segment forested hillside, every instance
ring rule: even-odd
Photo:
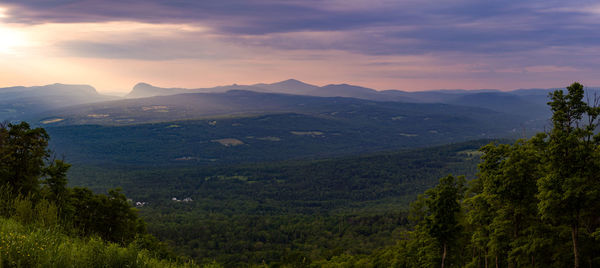
[[[394,245],[366,256],[343,254],[320,264],[325,266],[406,267],[529,267],[598,267],[600,263],[600,141],[600,135],[596,132],[599,122],[600,108],[596,99],[585,103],[583,86],[574,82],[566,93],[558,90],[551,95],[552,129],[546,133],[541,133],[530,139],[519,141],[511,145],[492,143],[482,148],[483,155],[477,179],[466,184],[463,177],[444,176],[435,188],[428,190],[411,204],[409,232]]]
[[[347,252],[355,254],[368,254],[403,237],[408,225],[407,213],[408,205],[418,194],[435,185],[438,178],[447,174],[466,174],[473,179],[479,159],[478,148],[491,141],[489,139],[428,148],[331,159],[293,161],[270,163],[215,166],[182,167],[104,168],[76,165],[69,174],[74,185],[86,185],[100,193],[111,187],[122,186],[125,192],[135,203],[140,202],[140,213],[147,223],[149,232],[172,245],[178,252],[194,257],[199,263],[209,263],[214,260],[228,267],[238,267],[265,262],[272,265],[281,264],[306,265]]]
[[[117,99],[114,97],[98,94],[94,88],[88,85],[76,85],[52,84],[52,85],[28,87],[19,86],[15,87],[0,88],[0,122],[7,120],[32,120],[38,118],[40,114],[60,108],[86,103],[100,102]]]
[[[66,175],[70,165],[62,161],[51,158],[51,153],[47,148],[49,137],[43,128],[31,129],[27,123],[0,125],[0,267],[180,267],[195,267],[193,263],[180,258],[173,254],[165,244],[146,232],[146,225],[120,190],[111,190],[108,195],[95,194],[89,189],[80,187],[68,188]]]
[[[556,91],[551,95],[552,127],[548,132],[510,144],[482,142],[353,158],[247,166],[170,170],[130,170],[122,177],[112,179],[114,184],[123,183],[139,201],[159,200],[142,205],[142,214],[149,219],[149,231],[175,245],[177,250],[192,256],[202,263],[218,262],[230,267],[267,263],[273,265],[352,267],[436,267],[478,267],[493,266],[528,267],[594,267],[599,265],[600,189],[600,138],[595,133],[600,109],[583,101],[584,94],[582,85],[574,84],[566,92]],[[75,177],[92,179],[80,183],[91,184],[107,181],[111,173],[86,170]],[[423,191],[408,209],[403,205]],[[428,191],[439,177],[439,184]],[[174,201],[169,193],[178,193]],[[478,170],[473,169],[482,157]]]
[[[78,125],[72,126],[46,127],[52,136],[51,145],[59,155],[64,155],[67,160],[78,165],[131,166],[159,165],[166,168],[174,166],[208,166],[228,164],[278,161],[292,159],[315,159],[373,152],[433,146],[479,139],[501,137],[519,137],[523,134],[518,125],[509,122],[510,118],[500,114],[477,114],[472,116],[445,114],[443,110],[424,113],[418,112],[401,115],[370,108],[362,111],[336,114],[335,118],[291,113],[243,117],[232,117],[121,126]]]
[[[195,266],[185,255],[200,265],[234,267],[270,266],[277,267],[550,267],[594,267],[600,265],[600,176],[600,135],[596,134],[600,110],[593,102],[585,102],[583,86],[576,83],[565,90],[552,93],[550,103],[552,127],[546,132],[522,140],[479,140],[426,148],[381,152],[333,158],[308,158],[280,161],[209,161],[210,165],[196,160],[182,164],[161,163],[161,156],[129,162],[94,162],[82,157],[74,167],[55,157],[48,149],[49,136],[43,128],[31,128],[27,123],[3,125],[0,129],[0,178],[3,184],[0,208],[0,231],[3,239],[0,257],[4,266],[85,266],[91,263],[110,266]],[[175,124],[194,133],[205,132],[227,121],[227,131],[242,118],[227,118],[216,121],[186,121],[123,127],[80,126],[80,139],[109,132],[96,129],[112,128],[125,137],[137,128],[147,135],[154,129],[163,130]],[[116,154],[114,147],[98,144],[94,150],[106,150],[106,157]],[[280,115],[294,116],[307,127],[314,122],[296,114]],[[257,117],[272,123],[276,115]],[[156,151],[170,145],[154,142]],[[261,122],[256,117],[248,117],[249,122]],[[307,139],[322,136],[312,132]],[[138,150],[122,156],[134,157]],[[287,159],[282,155],[273,154],[274,158]],[[256,133],[257,137],[270,137],[263,133]],[[62,127],[51,128],[55,134]],[[65,126],[66,132],[75,129]],[[67,187],[67,173],[71,180]],[[323,123],[322,128],[333,126]]]

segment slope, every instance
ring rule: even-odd
[[[40,121],[54,120],[57,122],[45,123],[50,126],[80,124],[120,125],[193,119],[222,116],[234,116],[292,112],[296,113],[344,118],[349,117],[377,117],[381,119],[389,117],[399,121],[404,117],[420,115],[422,119],[434,116],[443,116],[461,118],[501,119],[504,115],[486,109],[440,104],[426,104],[391,102],[379,102],[353,98],[305,96],[284,94],[262,93],[247,91],[236,90],[223,93],[193,93],[97,103],[75,106],[56,110],[46,114]]]
[[[86,85],[76,85],[52,84],[52,85],[29,87],[16,87],[0,88],[0,120],[29,120],[35,117],[39,117],[39,114],[53,109],[86,103],[112,100],[117,98],[98,94],[93,87]]]
[[[405,148],[413,148],[490,137],[514,137],[521,133],[515,131],[519,126],[512,116],[481,109],[434,104],[375,103],[351,99],[333,99],[333,103],[327,101],[325,106],[305,103],[302,110],[308,114],[290,113],[275,113],[260,115],[230,116],[212,117],[199,120],[174,121],[128,125],[64,125],[45,128],[52,136],[51,145],[59,155],[66,155],[68,162],[127,165],[209,165],[220,163],[260,162],[286,159],[309,158],[319,158],[347,154]],[[64,117],[66,124],[74,121],[68,117]]]
[[[299,265],[330,258],[343,252],[355,254],[368,254],[373,250],[401,238],[401,231],[408,220],[403,212],[418,193],[433,186],[439,177],[452,173],[473,176],[479,161],[477,149],[490,141],[485,140],[437,147],[313,161],[298,161],[244,165],[173,167],[102,168],[75,166],[70,175],[75,184],[90,186],[99,191],[118,185],[123,187],[128,196],[144,204],[140,209],[151,233],[167,241],[172,241],[180,252],[193,256],[201,263],[209,263],[215,260],[229,267],[240,267],[265,262],[272,265]]]
[[[475,90],[438,90],[409,92],[398,90],[390,90],[378,91],[369,88],[346,84],[333,84],[320,87],[312,85],[293,79],[283,81],[270,84],[263,83],[251,85],[233,85],[199,89],[161,88],[142,83],[136,85],[129,96],[145,97],[173,95],[185,93],[222,93],[232,90],[244,90],[256,92],[289,94],[309,96],[328,97],[345,97],[376,101],[386,101],[420,103],[438,103],[464,105],[489,109],[518,115],[531,120],[539,120],[547,117],[548,113],[544,106],[548,100],[549,89],[522,89],[506,92],[491,89]]]

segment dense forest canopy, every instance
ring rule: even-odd
[[[383,263],[387,266],[408,267],[535,267],[596,267],[600,265],[600,157],[600,134],[596,133],[599,113],[598,100],[584,101],[584,90],[582,84],[574,83],[565,91],[556,91],[551,94],[552,128],[548,133],[540,133],[532,138],[520,140],[511,145],[492,143],[481,148],[483,153],[478,175],[466,188],[461,179],[450,176],[442,178],[437,186],[419,197],[412,205],[410,218],[414,221],[406,239],[399,241],[397,245],[377,252],[367,257],[345,256],[330,260],[329,264],[339,263],[348,264]]]

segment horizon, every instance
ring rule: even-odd
[[[244,84],[234,83],[222,85],[216,85],[205,87],[177,87],[165,85],[158,85],[149,83],[142,81],[136,83],[128,89],[118,90],[104,90],[96,88],[93,84],[71,84],[58,82],[54,83],[39,85],[16,85],[0,86],[0,89],[16,87],[42,87],[54,85],[85,86],[90,86],[98,93],[104,95],[124,97],[133,91],[136,86],[143,84],[154,87],[168,89],[182,89],[186,90],[203,89],[208,89],[221,87],[238,86],[255,86],[263,84],[270,85],[290,81],[296,81],[305,84],[318,87],[335,86],[344,85],[360,87],[377,91],[377,92],[386,91],[399,91],[417,93],[417,92],[446,91],[473,91],[510,92],[520,90],[548,90],[563,89],[566,87],[532,88],[516,88],[504,90],[500,89],[488,88],[462,89],[463,88],[445,88],[409,91],[398,89],[381,89],[373,88],[361,85],[342,83],[336,84],[330,83],[318,85],[293,78],[272,82],[265,82],[250,84]],[[590,86],[583,85],[587,88],[600,88],[600,87]]]
[[[584,1],[511,1],[499,3],[483,3],[472,0],[449,1],[321,0],[280,2],[269,0],[242,1],[231,0],[226,4],[190,1],[167,2],[159,0],[122,2],[118,1],[18,1],[0,1],[0,56],[4,72],[0,74],[0,82],[5,85],[35,86],[56,83],[93,85],[99,92],[127,92],[130,86],[140,81],[155,85],[184,88],[206,88],[220,85],[239,84],[249,85],[269,81],[281,81],[291,77],[316,85],[341,84],[345,83],[381,90],[423,91],[445,89],[496,89],[505,91],[522,88],[547,88],[562,87],[578,81],[585,85],[600,85],[596,74],[599,64],[595,59],[600,43],[600,39],[589,36],[599,27],[600,5]]]

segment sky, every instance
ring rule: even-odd
[[[157,86],[195,88],[234,84],[270,83],[293,78],[316,85],[347,83],[369,87],[380,90],[393,89],[412,91],[436,89],[486,89],[549,88],[564,87],[575,81],[591,86],[600,86],[600,3],[595,1],[509,0],[184,0],[0,0],[0,87],[20,85],[30,86],[55,83],[88,84],[103,92],[128,91],[138,82],[146,82]]]

